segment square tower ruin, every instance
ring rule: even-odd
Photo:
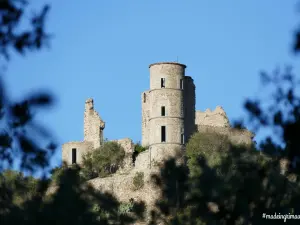
[[[94,109],[94,103],[92,98],[88,98],[85,103],[84,120],[84,140],[80,142],[81,141],[76,141],[70,142],[63,144],[62,149],[62,160],[69,165],[74,164],[81,164],[83,155],[92,150],[98,148],[104,143],[103,136],[105,125],[105,123]]]

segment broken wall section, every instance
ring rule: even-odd
[[[231,142],[231,143],[236,145],[240,145],[242,144],[247,146],[251,146],[253,143],[254,134],[248,130],[246,129],[231,128],[229,120],[223,108],[219,106],[218,105],[214,111],[209,110],[208,108],[205,112],[197,111],[196,112],[196,123],[197,131],[200,132],[214,132],[222,134],[227,136]]]
[[[105,127],[105,123],[101,118],[99,114],[94,110],[94,103],[92,98],[88,98],[85,103],[84,122],[84,141],[91,142],[92,142],[95,149],[100,147],[103,143],[104,142],[103,135],[103,131]]]
[[[219,127],[230,127],[229,119],[228,118],[224,110],[221,106],[217,106],[215,110],[213,111],[209,110],[211,109],[206,109],[206,112],[196,111],[196,122],[195,120],[196,125],[208,126]]]
[[[74,156],[72,152],[75,150],[75,163],[81,165],[83,156],[84,155],[88,152],[92,150],[93,150],[93,143],[89,142],[82,142],[76,141],[74,142],[69,142],[62,145],[62,161],[66,163],[68,165],[72,165],[73,158]]]
[[[231,143],[235,145],[242,145],[249,146],[249,147],[254,143],[253,140],[254,134],[248,130],[246,129],[241,129],[229,127],[222,127],[210,126],[198,125],[197,127],[197,131],[202,133],[213,132],[225,135],[226,136],[227,136]]]
[[[133,142],[130,138],[123,138],[125,139],[113,140],[112,141],[112,142],[116,142],[123,148],[125,152],[125,156],[121,167],[118,171],[120,173],[122,173],[127,172],[133,168],[133,158],[134,148],[135,146]]]

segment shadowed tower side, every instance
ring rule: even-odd
[[[196,118],[195,113],[196,111],[195,106],[196,102],[195,87],[193,79],[189,76],[185,76],[184,83],[184,120],[185,138],[185,142],[189,142],[188,141],[191,136],[197,129],[197,128],[195,124]]]

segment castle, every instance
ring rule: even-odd
[[[134,162],[132,162],[132,155],[134,150],[134,146],[131,140],[127,138],[120,140],[116,140],[125,150],[126,154],[124,168],[129,169],[145,169],[153,167],[153,165],[163,161],[167,158],[173,156],[176,151],[184,151],[185,144],[194,132],[212,130],[223,133],[228,135],[230,139],[236,143],[244,143],[248,144],[252,143],[253,134],[246,130],[238,130],[230,127],[229,121],[223,109],[219,106],[213,111],[208,109],[204,112],[195,110],[195,87],[193,79],[185,74],[186,65],[173,62],[162,62],[150,64],[150,89],[141,94],[142,116],[142,146],[147,147],[147,150],[138,156]],[[89,99],[85,101],[84,122],[84,140],[81,142],[71,142],[63,144],[62,151],[62,158],[68,165],[75,164],[81,164],[83,155],[101,146],[104,142],[103,135],[105,123],[95,110],[93,99]]]
[[[230,141],[236,144],[252,145],[253,134],[247,130],[232,128],[225,112],[219,105],[212,111],[208,109],[204,112],[195,110],[195,86],[192,78],[185,75],[185,65],[173,62],[164,62],[150,65],[150,90],[146,91],[141,94],[142,115],[142,144],[147,150],[141,153],[133,161],[134,145],[131,139],[127,138],[119,140],[113,140],[120,144],[125,150],[125,157],[121,167],[116,173],[111,176],[103,178],[97,178],[87,181],[88,184],[103,192],[109,192],[115,196],[120,202],[127,202],[131,199],[144,202],[148,209],[155,207],[156,200],[161,198],[161,191],[153,184],[152,175],[159,173],[160,164],[170,157],[177,157],[179,153],[184,153],[185,145],[193,133],[198,131],[201,132],[213,131],[227,135]],[[104,134],[105,123],[95,110],[93,99],[89,99],[85,101],[84,122],[84,140],[81,142],[69,142],[62,145],[62,158],[68,165],[82,163],[82,156],[88,152],[101,146],[104,142],[103,138]],[[138,173],[143,173],[143,187],[136,189],[133,181]]]

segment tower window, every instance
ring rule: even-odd
[[[161,109],[161,116],[165,116],[165,106],[162,106]]]
[[[184,87],[184,80],[182,79],[180,79],[180,89],[182,89],[183,91]]]
[[[184,138],[184,134],[182,132],[181,137],[181,144],[186,144],[183,142],[185,142]]]
[[[143,102],[146,103],[146,93],[144,93],[143,96]]]
[[[165,88],[165,78],[161,78],[161,88]]]
[[[161,126],[161,142],[166,142],[166,126]]]
[[[76,148],[73,148],[72,151],[72,164],[76,164],[77,159],[76,158],[77,154],[76,156],[77,151],[76,153]]]

